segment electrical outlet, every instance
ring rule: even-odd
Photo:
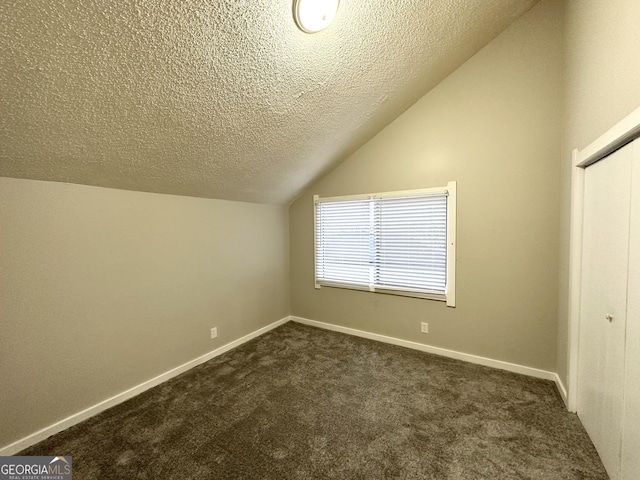
[[[217,337],[217,327],[213,327],[215,328],[211,328],[211,339],[213,339]]]
[[[421,333],[428,334],[429,332],[428,327],[428,323],[424,322],[422,322],[421,325]]]

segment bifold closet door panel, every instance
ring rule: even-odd
[[[619,480],[621,471],[620,464],[622,429],[625,350],[625,330],[627,295],[627,271],[628,259],[632,145],[628,145],[585,169],[582,277],[578,377],[578,415],[590,436],[611,478]]]
[[[632,190],[631,197],[629,255],[627,318],[626,359],[625,366],[625,398],[623,424],[622,461],[622,478],[626,480],[640,479],[640,140],[636,140],[633,144]]]

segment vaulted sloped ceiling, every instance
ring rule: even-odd
[[[293,21],[291,0],[3,0],[0,4],[0,176],[59,181],[135,190],[266,203],[287,203],[309,183],[367,141],[531,7],[538,0],[342,0],[335,22],[325,31],[311,35],[300,32]]]

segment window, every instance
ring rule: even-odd
[[[455,248],[456,182],[449,182],[446,187],[431,189],[324,198],[314,197],[315,221],[315,277],[316,289],[325,286],[365,290],[446,301],[448,306],[455,306]]]

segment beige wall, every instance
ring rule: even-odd
[[[286,208],[280,207],[115,190],[67,184],[0,178],[0,448],[18,439],[288,315],[288,222]],[[217,325],[219,337],[212,341],[208,330]]]
[[[299,316],[547,370],[556,370],[557,291],[557,268],[559,229],[559,175],[562,63],[562,3],[544,0],[329,174],[306,190],[290,208],[290,249],[292,314]],[[457,308],[448,308],[441,302],[331,288],[314,289],[312,194],[327,196],[442,186],[452,179],[458,182]],[[420,321],[430,322],[430,334],[420,334]]]
[[[562,157],[562,193],[559,327],[558,332],[558,374],[567,385],[567,317],[570,195],[571,150],[575,148],[582,149],[636,108],[640,107],[640,3],[636,0],[614,0],[605,2],[597,0],[581,0],[566,2],[565,25],[565,60],[564,89],[565,103]]]

